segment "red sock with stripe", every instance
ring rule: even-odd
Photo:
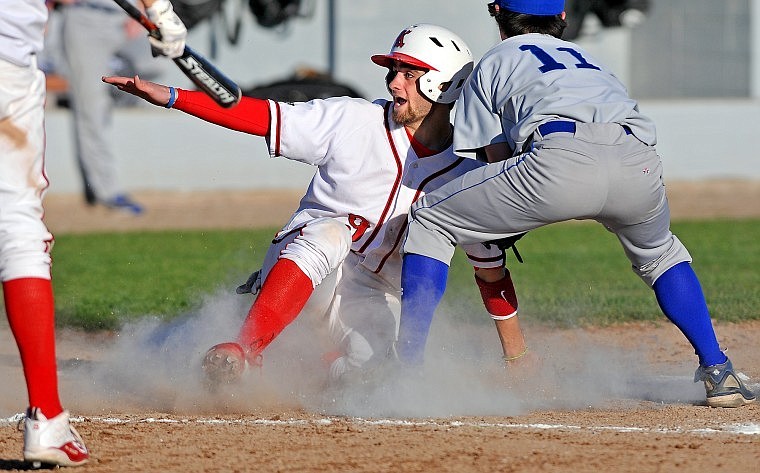
[[[262,286],[260,293],[253,304],[239,333],[238,342],[246,351],[249,358],[254,358],[270,344],[289,323],[293,322],[306,304],[313,291],[312,280],[290,259],[280,259],[272,268]]]
[[[21,278],[3,282],[3,291],[6,311],[9,324],[15,338],[20,354],[26,381],[30,406],[38,407],[47,418],[53,418],[62,412],[58,389],[55,347],[54,304],[52,285],[49,280],[40,278]]]

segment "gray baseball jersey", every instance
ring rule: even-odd
[[[638,139],[649,145],[656,144],[655,129],[652,121],[639,113],[637,103],[629,97],[625,86],[598,61],[572,43],[543,34],[528,34],[506,39],[486,53],[476,67],[457,104],[454,144],[456,150],[477,149],[493,143],[507,142],[515,155],[520,154],[525,144],[530,141],[537,126],[546,121],[561,117],[584,123],[613,123],[626,124]]]
[[[625,88],[611,72],[575,44],[542,34],[527,34],[506,39],[486,53],[471,75],[457,104],[455,120],[455,149],[474,150],[491,144],[507,142],[514,151],[511,158],[472,171],[420,199],[411,209],[409,231],[402,251],[449,262],[455,245],[493,240],[528,231],[550,223],[574,219],[591,219],[599,221],[619,238],[635,272],[650,285],[664,272],[677,263],[691,260],[688,252],[670,230],[670,215],[661,174],[661,161],[653,146],[656,141],[654,124],[639,112],[636,102],[629,97]]]

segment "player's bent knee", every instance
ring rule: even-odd
[[[418,220],[414,220],[409,222],[406,238],[401,246],[401,254],[415,254],[428,257],[442,262],[449,266],[454,254],[455,248],[455,243],[449,238],[439,232],[433,231],[423,225]]]
[[[681,241],[673,234],[668,245],[664,245],[662,254],[653,260],[638,267],[634,266],[633,269],[640,278],[651,287],[652,287],[657,279],[668,270],[679,263],[692,261],[691,255]]]
[[[338,267],[349,254],[351,245],[351,235],[347,226],[338,220],[330,218],[322,218],[314,221],[305,226],[297,237],[283,249],[280,258],[292,259],[311,279],[315,286],[321,283],[324,278]]]

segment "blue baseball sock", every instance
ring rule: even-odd
[[[425,344],[434,313],[443,296],[446,286],[449,267],[444,263],[429,257],[416,254],[406,254],[403,258],[401,281],[402,292],[401,313],[397,351],[401,361],[411,364],[421,364],[423,359]]]
[[[709,313],[699,281],[691,266],[688,262],[682,262],[669,269],[657,279],[653,287],[659,305],[667,318],[677,326],[693,346],[702,366],[710,366],[724,363],[727,359],[724,353],[720,350]]]

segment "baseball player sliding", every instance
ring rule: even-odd
[[[271,157],[282,157],[317,166],[317,171],[291,220],[275,236],[257,280],[251,282],[258,294],[235,341],[212,346],[203,359],[203,369],[212,383],[236,381],[246,364],[259,365],[262,351],[302,312],[322,314],[338,350],[329,368],[329,381],[345,381],[350,373],[376,366],[386,358],[396,337],[399,311],[401,260],[398,252],[410,205],[427,192],[484,163],[453,154],[450,112],[473,65],[471,52],[462,39],[445,28],[428,24],[416,24],[401,31],[388,54],[371,56],[375,63],[388,69],[386,83],[393,100],[369,101],[344,97],[291,104],[244,97],[236,107],[223,110],[202,94],[125,77],[105,77],[104,81],[161,106],[172,107],[231,129],[265,137]],[[507,360],[518,358],[527,351],[516,316],[517,302],[511,278],[505,269],[503,254],[497,247],[478,244],[465,247],[489,314],[494,318]]]
[[[455,244],[469,244],[511,236],[555,222],[577,219],[598,221],[618,237],[635,273],[653,289],[661,310],[690,341],[700,362],[694,380],[704,382],[708,406],[738,407],[756,400],[718,344],[700,284],[690,264],[691,254],[670,230],[670,215],[662,177],[662,163],[654,148],[656,140],[654,123],[642,113],[615,76],[579,46],[559,39],[566,25],[563,0],[501,0],[487,4],[503,40],[484,55],[465,86],[456,108],[454,141],[456,150],[484,150],[491,161],[499,161],[474,170],[424,196],[412,205],[407,239],[403,242],[402,309],[398,347],[399,358],[409,363],[421,362],[430,319],[445,289],[446,276]]]
[[[39,54],[42,50],[49,9],[42,0],[0,0],[0,131],[0,277],[8,322],[18,347],[27,387],[29,404],[23,420],[23,458],[35,467],[45,464],[59,466],[77,466],[88,462],[90,454],[82,439],[70,423],[69,412],[63,409],[59,395],[55,348],[54,300],[51,279],[51,248],[54,240],[43,221],[43,197],[49,184],[45,172],[45,132],[44,128],[45,78],[37,63]],[[163,1],[169,5],[167,10],[148,9],[154,21],[164,24],[177,18],[167,0],[143,0],[147,6]],[[167,35],[172,44],[157,42],[154,46],[163,54],[169,53],[176,42],[184,44],[184,35]]]

